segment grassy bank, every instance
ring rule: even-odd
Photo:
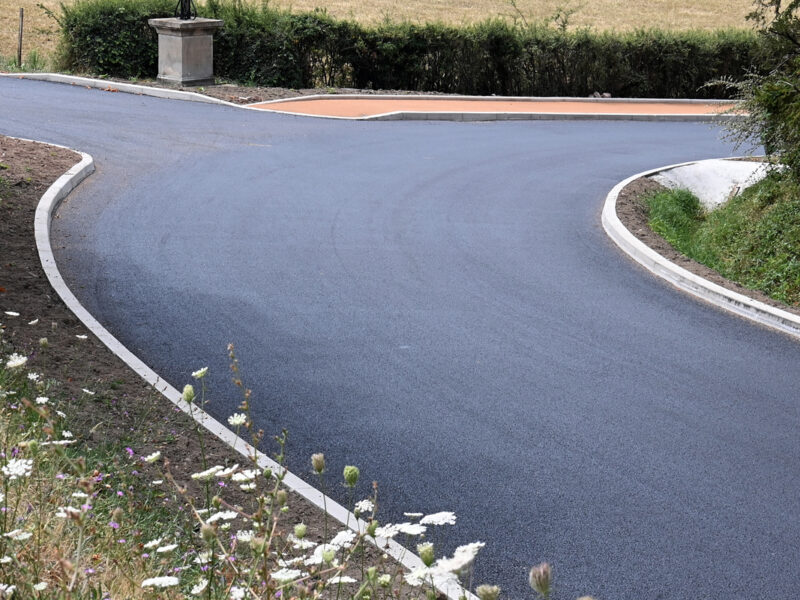
[[[774,173],[716,210],[705,213],[698,199],[688,192],[680,190],[658,193],[647,198],[650,226],[684,254],[716,270],[724,276],[749,288],[760,290],[776,300],[795,306],[800,305],[800,186],[790,178]]]

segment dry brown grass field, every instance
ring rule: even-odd
[[[597,30],[625,30],[654,27],[676,30],[696,28],[705,30],[723,27],[748,27],[744,17],[752,9],[753,0],[572,0],[515,0],[516,9],[510,0],[379,0],[273,0],[271,4],[298,11],[310,10],[320,6],[333,16],[353,19],[366,23],[375,23],[387,19],[416,22],[440,21],[457,24],[479,21],[491,17],[512,19],[521,15],[529,22],[550,18],[563,6],[574,11],[569,20],[570,26],[589,26]],[[54,50],[57,38],[55,24],[37,5],[42,4],[56,11],[60,0],[0,0],[0,56],[9,57],[16,55],[19,8],[23,6],[25,13],[23,56],[34,48],[46,56]]]

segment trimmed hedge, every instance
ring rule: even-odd
[[[599,33],[588,30],[566,31],[540,24],[525,26],[496,20],[460,27],[432,24],[388,23],[373,27],[333,18],[320,11],[298,14],[238,1],[210,0],[198,10],[205,16],[224,19],[225,27],[215,36],[215,73],[220,77],[251,84],[297,88],[324,86],[427,91],[487,95],[582,96],[605,91],[616,97],[710,98],[726,96],[724,87],[703,87],[709,80],[724,77],[740,79],[755,61],[757,36],[742,30],[671,32],[644,30],[624,34]],[[157,39],[146,23],[148,18],[171,15],[174,3],[161,0],[81,0],[70,6],[62,6],[61,24],[65,68],[125,77],[155,76],[157,68]]]

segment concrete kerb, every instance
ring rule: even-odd
[[[41,198],[36,209],[34,222],[36,243],[42,266],[51,285],[68,307],[95,336],[134,371],[177,407],[222,441],[248,459],[255,457],[259,467],[272,469],[274,473],[283,473],[283,484],[322,510],[326,510],[330,516],[357,533],[365,532],[367,524],[341,505],[295,475],[255,448],[197,406],[184,402],[180,392],[164,380],[124,346],[83,307],[65,283],[56,265],[50,241],[50,228],[53,215],[59,205],[76,186],[95,170],[92,156],[78,151],[83,159],[55,181]],[[425,567],[422,560],[415,554],[391,539],[378,538],[374,544],[411,571]],[[437,578],[435,582],[437,589],[451,600],[467,599],[477,600],[477,596],[445,579]],[[47,145],[64,148],[54,144]]]
[[[421,98],[428,100],[460,100],[502,102],[510,99],[518,101],[567,102],[584,102],[588,104],[598,104],[623,101],[635,104],[659,103],[678,104],[730,104],[732,101],[689,99],[685,100],[636,98],[631,99],[609,98],[463,96],[457,95],[438,96],[432,95],[318,94],[242,105],[192,92],[54,73],[0,73],[4,77],[12,77],[83,86],[103,90],[151,96],[160,98],[217,104],[242,109],[272,112],[298,117],[363,121],[429,120],[467,122],[482,121],[556,120],[626,120],[631,121],[724,122],[742,119],[742,115],[728,114],[669,114],[570,113],[502,112],[396,111],[360,117],[318,115],[282,110],[255,108],[255,105],[300,102],[323,99],[398,99]]]
[[[622,224],[616,213],[616,202],[620,192],[631,182],[639,178],[649,176],[678,167],[696,164],[703,161],[691,161],[648,170],[631,176],[617,184],[608,194],[603,207],[601,219],[604,229],[611,239],[630,257],[654,274],[670,283],[675,287],[709,303],[766,326],[780,331],[800,340],[800,317],[789,312],[769,305],[718,285],[684,269],[654,251],[638,239]]]

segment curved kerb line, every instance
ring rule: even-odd
[[[0,73],[0,77],[37,80],[83,86],[102,90],[171,99],[216,104],[241,109],[275,113],[308,118],[363,121],[424,120],[457,121],[461,122],[523,120],[620,120],[643,121],[710,122],[734,121],[744,119],[742,115],[724,113],[714,114],[678,114],[606,113],[468,112],[438,111],[398,111],[358,117],[329,115],[320,115],[266,108],[256,108],[255,105],[286,103],[301,103],[306,101],[324,99],[375,99],[377,95],[365,94],[318,94],[293,98],[273,100],[244,105],[234,103],[198,93],[54,73]],[[560,97],[506,97],[446,96],[380,95],[380,99],[407,99],[415,97],[433,100],[464,99],[486,101],[526,100],[549,101],[576,101],[576,98]],[[716,104],[731,103],[725,100],[691,100],[634,98],[624,100],[633,104],[662,103]],[[611,102],[620,102],[620,98],[582,98],[578,100],[590,104],[601,104]]]
[[[50,228],[53,214],[61,203],[74,188],[94,171],[94,161],[90,155],[60,145],[37,142],[74,151],[81,155],[82,160],[62,175],[49,187],[37,205],[34,223],[36,244],[42,266],[51,285],[67,306],[84,325],[117,356],[135,372],[181,410],[226,444],[248,459],[255,457],[259,467],[283,474],[283,484],[358,534],[365,532],[367,524],[334,500],[301,479],[255,448],[197,406],[183,401],[181,393],[162,378],[125,347],[84,308],[65,283],[56,265],[50,241]],[[422,560],[415,554],[392,539],[376,538],[372,543],[411,571],[424,567]],[[468,599],[477,600],[476,596],[448,579],[437,577],[433,580],[436,588],[450,600]],[[37,141],[16,138],[25,141]]]
[[[787,311],[774,307],[721,286],[686,270],[657,253],[633,235],[620,221],[616,212],[616,202],[621,190],[634,180],[679,167],[701,163],[704,161],[690,161],[649,170],[631,176],[617,184],[608,194],[603,207],[601,220],[606,233],[620,248],[634,260],[659,277],[665,280],[677,288],[718,307],[771,328],[778,330],[800,340],[800,317]]]

